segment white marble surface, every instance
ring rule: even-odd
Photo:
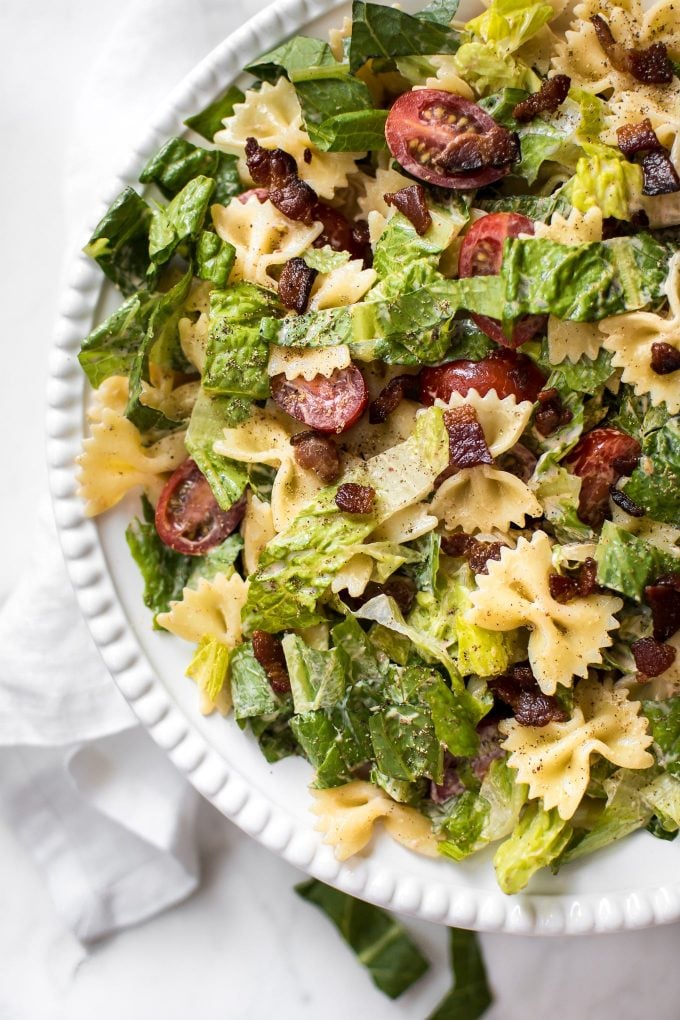
[[[126,145],[172,84],[228,30],[262,6],[262,0],[163,0],[36,0],[29,6],[20,0],[6,0],[0,5],[2,154],[0,177],[4,253],[2,275],[5,366],[0,385],[4,424],[1,445],[5,479],[0,520],[5,540],[0,577],[0,599],[21,568],[33,510],[45,488],[41,399],[45,364],[63,254],[72,237],[81,241],[85,199],[72,196],[92,193],[92,166],[115,166],[125,155]],[[0,1020],[119,1020],[122,1012],[130,1020],[163,1016],[164,1020],[257,1020],[261,1017],[341,1019],[349,1014],[381,1020],[425,1017],[448,985],[444,931],[423,923],[407,922],[433,962],[432,973],[396,1004],[377,992],[326,921],[290,891],[299,874],[254,843],[205,805],[199,815],[205,878],[201,891],[186,903],[144,925],[103,942],[86,955],[57,919],[39,876],[15,838],[0,822]],[[564,1020],[674,1020],[679,1016],[680,982],[676,961],[680,926],[626,935],[550,940],[484,935],[483,944],[497,1001],[487,1020],[535,1020],[552,1015]],[[116,73],[116,52],[129,61],[131,50],[139,72],[134,81]],[[93,144],[86,158],[73,159],[72,137],[90,138]],[[126,118],[112,118],[108,133],[107,112],[125,105]],[[152,48],[157,57],[146,69],[145,55]],[[97,108],[92,104],[93,82],[97,82]]]

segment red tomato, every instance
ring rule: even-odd
[[[500,130],[493,118],[475,104],[453,93],[430,89],[420,89],[404,93],[394,102],[388,115],[385,131],[387,143],[394,158],[412,175],[435,185],[452,189],[474,189],[493,183],[508,174],[509,166],[488,166],[455,172],[439,163],[449,144],[464,134],[468,136],[483,135]]]
[[[565,460],[572,470],[582,481],[579,502],[578,515],[581,520],[593,527],[600,527],[608,511],[610,488],[624,475],[631,474],[641,454],[640,444],[635,438],[615,428],[605,426],[593,429],[583,436]]]
[[[367,255],[366,243],[362,243],[358,233],[342,213],[324,202],[320,201],[315,206],[312,213],[313,219],[323,224],[323,231],[313,243],[313,247],[322,247],[328,244],[334,251],[348,251],[352,257],[364,259]]]
[[[192,459],[187,459],[170,477],[163,488],[155,511],[155,524],[157,532],[163,543],[179,553],[197,556],[202,555],[223,542],[238,526],[245,512],[246,504],[245,494],[227,511],[222,510],[216,501],[208,482]]]
[[[480,275],[497,275],[500,271],[503,254],[503,243],[507,237],[513,238],[523,234],[534,234],[534,223],[528,218],[518,213],[497,213],[486,215],[475,222],[465,235],[459,256],[459,276],[464,278]],[[479,329],[496,342],[504,346],[517,348],[545,328],[546,317],[542,315],[529,315],[517,322],[513,329],[512,338],[508,339],[504,333],[500,321],[489,317],[472,313],[472,317]]]
[[[354,364],[344,369],[336,369],[329,378],[319,375],[310,381],[300,377],[288,381],[283,374],[274,376],[271,381],[272,397],[281,409],[295,419],[303,422],[311,428],[324,433],[341,433],[353,425],[361,415],[367,406],[369,394],[361,372]]]
[[[475,389],[483,396],[493,388],[501,399],[513,394],[518,401],[529,400],[534,402],[545,381],[545,377],[531,359],[525,355],[503,348],[478,361],[461,359],[440,366],[423,368],[420,373],[420,400],[430,406],[437,398],[448,404],[453,391],[465,396],[470,389]]]

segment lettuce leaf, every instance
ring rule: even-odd
[[[554,17],[554,10],[550,4],[523,0],[492,0],[487,9],[480,15],[466,23],[465,30],[485,43],[492,45],[497,54],[504,56],[513,53],[535,34]]]
[[[650,782],[650,770],[636,771],[624,769],[619,769],[603,782],[607,798],[606,803],[594,822],[586,833],[575,839],[573,843],[559,858],[558,865],[560,866],[603,848],[645,826],[654,812],[645,799],[643,792]]]
[[[149,230],[149,256],[155,265],[161,265],[167,262],[183,242],[196,239],[204,222],[215,184],[214,179],[199,175],[188,182],[165,207],[158,207],[153,213]]]
[[[661,574],[680,569],[680,550],[676,556],[655,546],[644,539],[631,533],[609,521],[605,521],[595,552],[595,557],[597,564],[597,579],[599,583],[637,602],[643,601],[644,587]]]
[[[97,225],[88,243],[83,250],[89,256],[95,260],[108,278],[127,296],[134,295],[147,276],[149,268],[148,236],[152,213],[147,203],[132,188],[127,187],[115,200]]]
[[[242,91],[235,86],[231,86],[224,94],[210,104],[203,110],[185,120],[185,125],[207,140],[212,141],[216,132],[221,129],[223,120],[233,114],[235,104],[243,102],[245,97]]]
[[[613,217],[623,220],[630,219],[635,199],[639,196],[642,190],[642,171],[639,166],[624,159],[622,155],[609,147],[598,144],[594,145],[585,143],[584,147],[586,155],[578,160],[575,176],[571,184],[571,200],[574,207],[582,212],[587,212],[590,208],[599,207],[604,217]]]
[[[249,478],[247,466],[215,453],[213,447],[215,441],[222,438],[223,429],[234,426],[249,416],[250,407],[238,398],[211,396],[201,389],[193,408],[185,441],[186,448],[207,480],[220,507],[225,510],[229,509],[243,493]]]
[[[379,771],[394,779],[412,782],[424,776],[440,783],[443,772],[443,748],[437,737],[430,714],[418,704],[391,704],[370,715],[369,724],[374,758]]]
[[[185,672],[186,676],[194,680],[203,695],[211,705],[215,703],[228,681],[228,676],[230,649],[215,638],[210,636],[206,636],[201,639],[191,661]]]
[[[494,866],[498,883],[502,891],[509,895],[521,891],[537,871],[549,865],[561,855],[573,834],[572,826],[561,818],[555,808],[547,812],[540,801],[530,801],[525,807],[519,821],[509,838],[500,844],[494,856]]]
[[[493,761],[482,782],[478,794],[469,789],[457,797],[448,813],[436,821],[437,830],[445,837],[438,845],[439,852],[457,861],[462,860],[486,846],[507,836],[514,830],[527,797],[527,786],[516,782],[514,771],[507,766],[506,758]]]
[[[457,71],[472,87],[479,96],[486,96],[505,88],[515,88],[533,92],[538,90],[541,79],[525,63],[509,54],[498,53],[494,47],[480,41],[474,40],[462,43],[454,58],[454,64]]]
[[[449,25],[455,16],[459,6],[460,0],[430,0],[432,1],[415,15],[422,20],[430,21],[445,25]]]
[[[214,203],[227,204],[229,200],[243,190],[238,174],[238,157],[224,153],[219,150],[209,150],[196,146],[184,138],[175,137],[168,140],[155,155],[151,157],[141,172],[139,180],[143,183],[155,183],[166,198],[170,199],[177,195],[194,177],[201,176],[214,179],[215,183],[211,198]]]
[[[643,701],[642,706],[642,711],[649,721],[649,728],[654,740],[653,749],[658,762],[667,773],[680,778],[680,696],[676,696],[663,701]]]
[[[680,501],[677,496],[680,489],[680,417],[675,417],[668,420],[662,427],[649,432],[642,437],[642,455],[640,464],[634,471],[629,482],[624,487],[625,493],[648,513],[650,517],[680,527]]]
[[[274,84],[283,74],[292,80],[296,71],[304,71],[310,68],[325,67],[338,65],[328,43],[316,38],[304,36],[294,36],[286,42],[261,56],[243,69],[259,79]]]
[[[144,340],[147,331],[149,319],[159,297],[142,290],[130,297],[103,322],[92,331],[82,343],[78,358],[80,364],[93,388],[98,388],[105,379],[113,375],[129,375],[137,352]]]
[[[386,151],[385,127],[388,111],[376,109],[361,110],[344,112],[328,118],[317,125],[309,128],[310,138],[317,148],[323,151],[340,152]]]
[[[320,908],[332,922],[360,961],[367,969],[374,984],[390,998],[395,999],[415,983],[428,969],[428,963],[401,924],[380,908],[356,899],[339,890],[333,889],[313,878],[295,887],[296,893],[302,898]]]
[[[448,462],[448,439],[440,409],[431,408],[419,415],[412,435],[404,442],[369,460],[355,480],[373,487],[376,493],[375,510],[371,515],[354,515],[341,512],[335,502],[336,487],[327,488],[297,517],[286,531],[276,536],[263,550],[257,572],[253,575],[243,616],[246,629],[258,628],[273,632],[310,626],[324,618],[315,607],[319,599],[329,587],[335,574],[350,558],[356,545],[361,542],[384,520],[403,507],[421,498],[431,487],[434,480]],[[394,478],[400,478],[401,485],[395,487]]]
[[[158,614],[169,611],[171,601],[181,599],[183,590],[195,565],[194,558],[177,553],[164,544],[159,537],[154,524],[154,510],[147,498],[142,496],[142,519],[134,518],[128,526],[125,533],[126,540],[133,558],[141,572],[144,584],[143,600],[146,607],[152,611],[154,629],[161,629],[156,620]]]
[[[489,988],[485,965],[476,933],[471,931],[449,928],[449,950],[453,982],[453,986],[433,1012],[428,1016],[427,1020],[479,1020],[493,1003],[493,996]]]
[[[231,683],[234,717],[238,720],[275,715],[282,701],[274,692],[263,668],[255,658],[251,643],[247,642],[238,646],[233,652],[231,658]]]
[[[299,637],[293,634],[286,634],[282,643],[290,680],[295,713],[311,712],[325,708],[329,709],[340,703],[345,691],[345,673],[342,656],[339,649],[319,650],[311,648]]]
[[[259,324],[263,317],[279,317],[283,311],[276,295],[253,284],[242,282],[223,290],[213,290],[210,295],[209,322],[209,335],[203,381],[204,388],[208,393],[225,394],[264,400],[269,396],[269,381],[266,369],[269,356],[268,344],[260,337]]]
[[[549,361],[547,341],[543,341],[540,362],[549,373],[549,378],[544,387],[556,387],[565,398],[571,393],[595,394],[607,381],[611,376],[613,372],[611,365],[611,354],[602,348],[594,360],[583,354],[575,363],[567,359],[558,366],[551,365]]]
[[[210,282],[219,288],[225,287],[234,262],[235,254],[235,247],[228,242],[223,240],[215,233],[209,230],[202,230],[199,236],[195,251],[196,261],[196,273],[199,278]]]
[[[336,64],[332,66],[307,67],[292,73],[290,77],[294,81],[306,128],[313,143],[323,151],[357,151],[386,149],[386,144],[384,133],[387,111],[375,109],[370,91],[364,82],[348,74],[347,65]]]
[[[324,709],[294,715],[290,722],[290,727],[305,756],[315,769],[314,787],[319,789],[330,788],[349,782],[353,777],[353,770],[366,759],[361,755],[347,728],[343,724],[342,719],[337,722]]]
[[[459,45],[459,34],[454,30],[433,20],[415,17],[395,8],[354,0],[352,8],[352,34],[349,49],[350,72],[355,73],[371,58],[384,57],[390,61],[401,56],[454,53]]]
[[[563,187],[548,196],[536,195],[517,195],[501,196],[494,198],[480,198],[475,200],[475,206],[487,212],[518,212],[536,221],[548,222],[556,212],[566,217],[572,207],[568,194]]]

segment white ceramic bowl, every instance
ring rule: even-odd
[[[488,853],[461,864],[417,857],[380,835],[369,853],[340,865],[314,830],[307,789],[311,768],[298,757],[268,766],[253,739],[241,732],[233,721],[199,715],[195,686],[184,678],[190,647],[173,637],[153,631],[141,597],[141,580],[124,541],[124,529],[139,505],[133,497],[98,521],[86,519],[75,491],[74,462],[83,436],[85,383],[76,359],[81,340],[116,300],[96,265],[80,253],[74,254],[62,299],[50,367],[47,427],[51,489],[65,557],[83,614],[112,677],[151,736],[202,794],[244,830],[303,871],[365,900],[442,923],[481,930],[547,934],[569,934],[639,928],[680,918],[679,843],[667,843],[641,832],[611,848],[563,870],[557,877],[539,875],[524,894],[510,899],[497,888]],[[283,0],[255,17],[208,55],[170,96],[163,116],[150,128],[125,169],[103,194],[101,208],[92,210],[93,226],[125,184],[136,185],[140,168],[167,137],[183,132],[183,119],[205,106],[239,76],[242,66],[293,33],[322,34],[350,10],[344,0]],[[461,13],[472,14],[478,6],[468,0]]]

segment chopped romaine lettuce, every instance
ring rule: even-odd
[[[249,406],[237,398],[229,397],[210,396],[201,389],[193,408],[185,440],[187,450],[209,483],[217,501],[221,508],[227,511],[242,494],[248,482],[248,472],[246,466],[214,452],[213,445],[222,435],[224,428],[232,427],[249,416],[250,410]]]
[[[425,973],[429,965],[418,948],[400,923],[384,911],[374,905],[358,900],[339,890],[333,889],[313,878],[295,887],[296,893],[304,899],[320,908],[330,919],[359,960],[367,969],[375,985],[390,998],[396,999]]]
[[[352,33],[349,51],[350,70],[356,73],[370,58],[385,57],[390,61],[401,56],[454,53],[459,45],[459,36],[456,31],[435,21],[412,16],[396,8],[354,0],[352,8]]]
[[[668,420],[662,427],[649,432],[642,437],[642,457],[630,480],[624,487],[625,493],[654,519],[680,527],[680,501],[677,496],[680,489],[680,417],[675,417]]]
[[[310,68],[333,67],[337,65],[329,44],[317,38],[303,36],[294,36],[286,42],[261,56],[246,66],[245,70],[261,80],[273,83],[283,75],[292,79],[297,71],[305,71]]]
[[[155,620],[158,614],[169,610],[171,601],[181,599],[183,590],[195,565],[194,558],[177,553],[164,544],[159,537],[154,524],[154,510],[146,497],[142,497],[143,519],[134,518],[126,530],[126,540],[131,553],[142,575],[144,583],[144,603],[153,613],[154,627],[159,627]]]
[[[115,200],[97,225],[88,243],[83,251],[95,260],[105,274],[126,296],[134,294],[146,277],[149,269],[148,237],[151,218],[151,210],[145,201],[132,188],[127,187]]]
[[[437,782],[441,781],[443,766],[443,749],[438,739],[429,713],[417,704],[392,704],[372,714],[369,720],[370,733],[374,758],[380,771],[391,778],[411,782],[425,776]]]
[[[196,246],[196,273],[199,278],[213,283],[217,287],[222,288],[226,286],[235,259],[235,249],[233,245],[223,240],[213,231],[203,230],[199,236]]]
[[[470,789],[456,798],[450,811],[437,822],[438,831],[444,838],[438,845],[439,853],[460,861],[485,846],[509,835],[514,830],[527,797],[527,786],[516,782],[514,771],[508,767],[505,759],[499,759],[492,762],[477,794]]]
[[[299,714],[333,707],[341,700],[345,690],[345,674],[340,649],[319,650],[308,647],[301,638],[293,634],[287,634],[282,641],[291,687],[295,712]]]
[[[225,204],[233,197],[243,190],[238,174],[236,157],[217,150],[208,150],[194,145],[184,138],[177,137],[169,139],[156,154],[147,162],[140,175],[140,183],[155,183],[166,198],[171,199],[181,191],[193,178],[202,175],[215,181],[215,185],[211,197],[213,202]]]
[[[619,769],[610,777],[604,780],[603,784],[607,798],[606,803],[583,835],[575,838],[572,845],[559,857],[558,865],[562,865],[603,848],[637,830],[645,826],[651,818],[653,811],[643,796],[643,791],[650,781],[649,770],[639,771]]]
[[[190,240],[196,240],[205,220],[209,202],[215,187],[214,179],[204,176],[197,176],[188,182],[175,196],[166,207],[158,207],[153,213],[149,230],[149,256],[156,266],[167,262],[183,242]]]
[[[274,692],[263,668],[255,658],[251,643],[247,642],[238,646],[231,655],[231,685],[234,713],[234,717],[238,720],[256,717],[266,717],[274,715],[280,706],[281,700]]]
[[[228,682],[228,675],[230,652],[229,648],[212,636],[205,636],[199,643],[192,659],[185,672],[187,676],[195,681],[209,707],[215,706],[219,698],[223,708],[228,708],[228,692],[224,690]]]
[[[587,212],[590,208],[597,207],[601,209],[603,217],[613,217],[623,220],[630,219],[635,199],[639,196],[642,190],[642,171],[639,166],[626,160],[621,153],[606,146],[584,143],[585,156],[579,159],[576,168],[576,173],[571,186],[571,200],[574,207],[582,212]]]
[[[649,728],[654,740],[653,748],[657,761],[669,774],[680,777],[680,696],[675,696],[663,701],[643,701],[642,706],[642,711],[649,721]]]
[[[529,801],[512,833],[498,848],[494,856],[494,866],[498,883],[503,892],[511,894],[521,891],[537,871],[549,865],[562,854],[570,840],[573,832],[571,825],[560,817],[556,809],[545,810],[540,801]]]
[[[595,553],[595,558],[598,564],[597,579],[599,583],[638,602],[642,600],[645,586],[661,574],[680,569],[680,549],[676,557],[609,521],[605,520]]]
[[[212,141],[215,133],[223,127],[223,120],[233,114],[235,105],[242,102],[245,98],[243,92],[235,86],[231,86],[225,93],[199,113],[186,119],[184,123],[190,128],[207,140]]]
[[[266,369],[269,356],[269,347],[259,334],[259,324],[262,317],[281,316],[282,309],[276,295],[253,284],[242,282],[223,290],[213,290],[210,295],[209,334],[203,385],[208,392],[248,397],[252,399],[265,399],[269,394],[269,381]]]
[[[492,0],[487,9],[480,15],[466,23],[465,30],[487,44],[491,45],[498,54],[504,56],[516,51],[554,17],[554,10],[550,4],[523,0]]]

